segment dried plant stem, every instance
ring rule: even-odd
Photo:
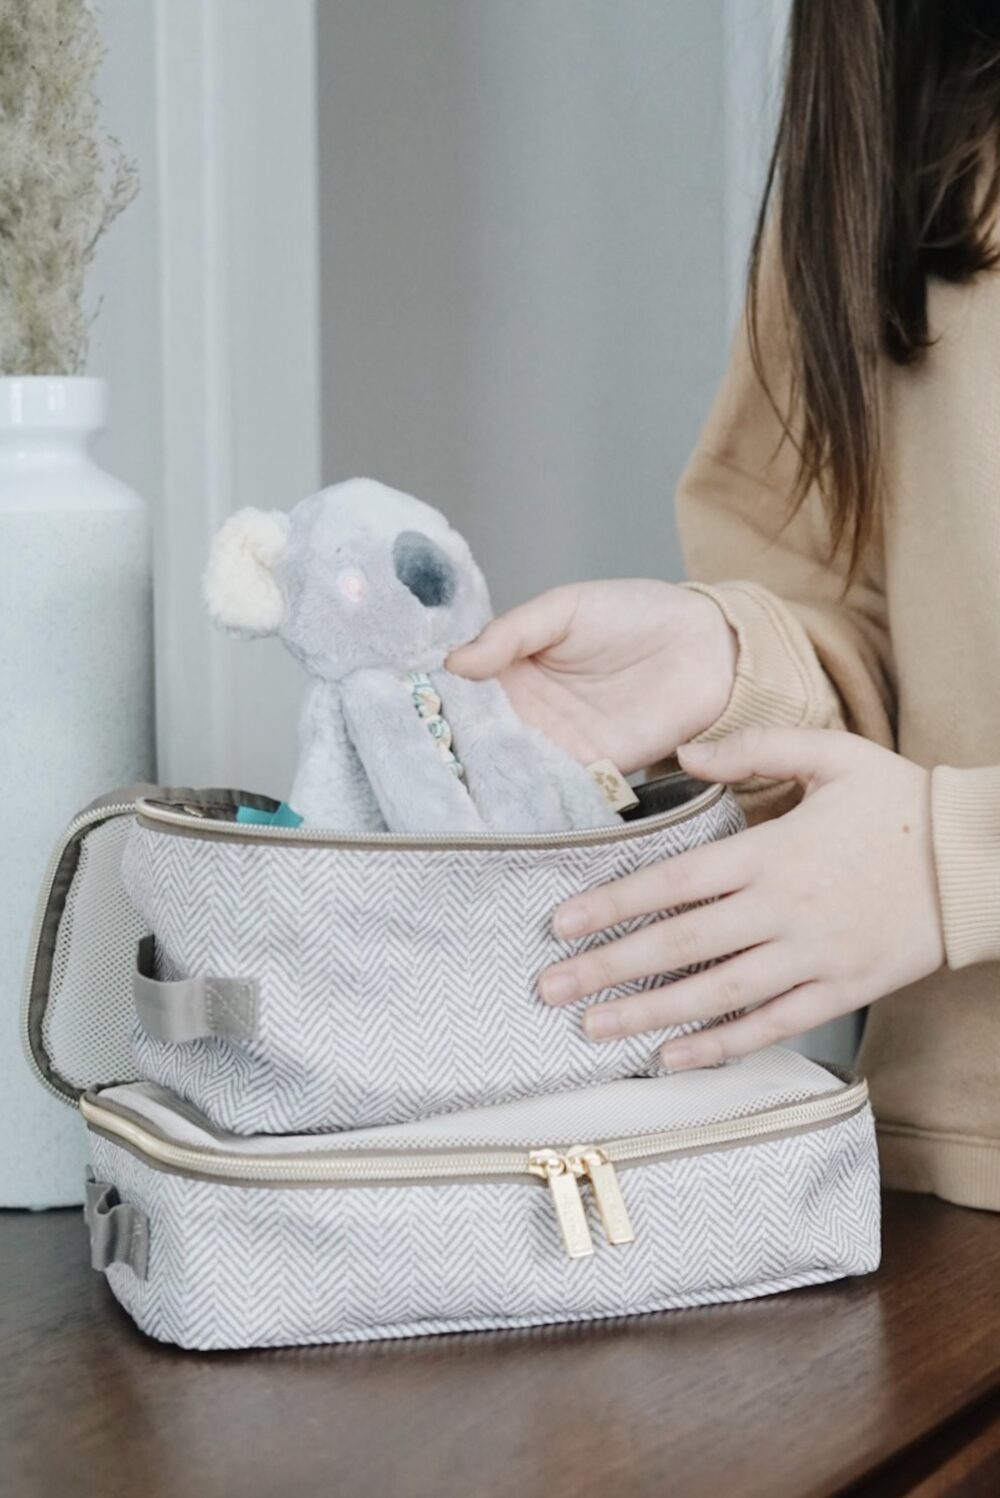
[[[97,18],[86,0],[0,0],[0,375],[81,374],[86,364],[90,322],[84,308],[84,280],[101,237],[139,190],[136,166],[101,126],[96,83],[104,52]]]

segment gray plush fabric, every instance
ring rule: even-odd
[[[300,764],[288,801],[308,824],[339,831],[460,832],[551,832],[613,824],[618,820],[583,767],[521,724],[498,683],[457,679],[443,667],[450,650],[476,636],[492,615],[486,583],[463,538],[429,505],[370,480],[356,479],[329,488],[301,502],[289,514],[240,511],[216,537],[205,579],[206,601],[217,623],[244,636],[277,633],[313,677],[300,718]],[[454,774],[415,709],[406,673],[427,672],[441,701],[464,775]]]

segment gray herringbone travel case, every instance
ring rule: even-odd
[[[778,1048],[717,1070],[615,1081],[391,1126],[325,1134],[245,1135],[225,1132],[173,1091],[137,1076],[132,1047],[132,953],[147,930],[121,891],[120,865],[133,814],[130,798],[119,794],[85,811],[60,843],[46,879],[29,961],[25,1025],[29,1057],[43,1083],[83,1111],[92,1150],[87,1206],[92,1262],[140,1327],[161,1340],[202,1349],[310,1344],[542,1324],[739,1300],[870,1271],[879,1259],[878,1172],[873,1123],[864,1085]],[[160,799],[217,815],[255,798],[185,791],[159,793]]]
[[[158,1339],[200,1349],[339,1342],[572,1321],[745,1299],[873,1270],[879,1259],[879,1195],[874,1129],[863,1083],[848,1083],[792,1052],[775,1048],[720,1070],[632,1080],[399,1126],[332,1136],[226,1137],[164,1090],[150,1084],[111,1089],[82,1099],[94,1163],[89,1208],[93,1261],[137,1324]]]
[[[657,1045],[670,1031],[596,1045],[584,1036],[581,1020],[590,999],[557,1011],[539,1001],[537,984],[542,968],[575,949],[552,936],[551,917],[561,899],[728,834],[744,824],[731,794],[675,775],[643,791],[650,814],[615,828],[555,835],[354,836],[238,824],[227,809],[149,799],[140,803],[123,860],[126,890],[156,944],[145,944],[136,989],[138,1014],[133,1039],[138,1072],[200,1107],[219,1128],[247,1134],[333,1130],[392,1123],[657,1071]],[[613,992],[670,982],[672,974]],[[578,946],[600,945],[610,934],[601,933]]]

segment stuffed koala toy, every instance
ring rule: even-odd
[[[434,508],[371,480],[355,479],[323,490],[286,512],[245,509],[233,515],[214,539],[203,586],[209,611],[217,625],[243,636],[277,635],[312,676],[300,719],[300,760],[289,803],[308,825],[339,831],[469,832],[548,832],[612,824],[619,820],[585,769],[518,718],[497,681],[477,682],[454,676],[442,664],[451,650],[477,636],[492,615],[487,587],[466,543]]]

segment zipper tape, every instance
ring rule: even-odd
[[[223,820],[202,816],[193,809],[176,809],[144,798],[137,801],[135,808],[140,824],[153,830],[191,837],[294,846],[302,844],[359,851],[383,850],[444,851],[487,849],[551,849],[622,842],[649,835],[699,816],[723,798],[725,786],[711,784],[700,793],[667,810],[611,827],[572,830],[560,833],[437,833],[401,834],[388,832],[334,833],[309,827],[285,828]]]
[[[617,1247],[632,1244],[636,1236],[616,1170],[690,1153],[729,1148],[831,1126],[859,1113],[866,1105],[867,1085],[861,1081],[805,1102],[734,1119],[625,1138],[607,1143],[514,1150],[502,1146],[453,1150],[370,1153],[326,1152],[303,1156],[248,1156],[176,1145],[145,1127],[132,1113],[111,1108],[89,1093],[79,1103],[88,1126],[153,1166],[225,1184],[255,1187],[394,1185],[454,1181],[541,1180],[548,1189],[564,1250],[570,1260],[590,1258],[596,1250],[581,1185],[589,1184],[607,1245]]]
[[[352,1150],[312,1151],[297,1155],[241,1155],[193,1146],[177,1145],[89,1092],[80,1099],[80,1109],[88,1125],[114,1141],[124,1143],[152,1165],[224,1183],[256,1186],[313,1185],[392,1185],[432,1181],[485,1180],[496,1177],[544,1177],[546,1146],[536,1149],[489,1146],[431,1150],[367,1151]],[[805,1101],[736,1118],[631,1136],[606,1142],[551,1147],[553,1153],[583,1162],[589,1152],[598,1152],[603,1163],[627,1167],[677,1155],[779,1137],[842,1121],[867,1106],[868,1089],[863,1079]]]

